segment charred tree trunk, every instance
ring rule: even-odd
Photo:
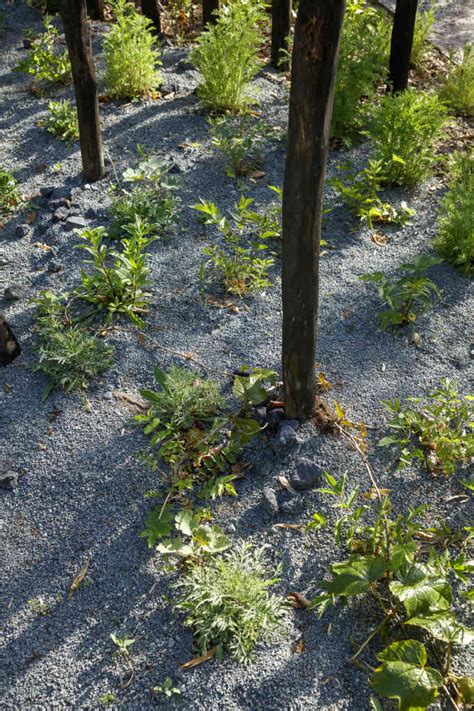
[[[203,27],[209,24],[214,24],[216,21],[216,17],[215,13],[219,10],[220,4],[219,0],[202,0],[202,17]]]
[[[408,85],[408,80],[416,17],[418,0],[397,0],[392,30],[389,69],[389,88],[394,92],[404,91]]]
[[[91,18],[103,21],[105,20],[104,9],[105,11],[105,0],[87,0],[87,7],[89,14]]]
[[[65,34],[72,68],[79,125],[80,141],[84,178],[88,181],[96,181],[104,176],[104,162],[99,113],[98,93],[91,47],[90,33],[86,9],[86,0],[61,0],[60,12]]]
[[[319,287],[319,257],[323,191],[340,35],[346,0],[300,0],[295,29],[291,83],[288,142],[283,195],[283,244],[282,267],[283,331],[282,363],[286,417],[306,419],[313,415],[316,390],[316,347]]]
[[[153,24],[151,29],[154,34],[157,35],[161,33],[161,20],[159,4],[159,0],[141,0],[141,6],[143,15],[150,19]]]
[[[21,348],[11,328],[5,318],[3,314],[0,313],[0,366],[6,366],[21,354]]]
[[[283,71],[287,71],[289,64],[289,60],[280,50],[287,50],[287,38],[290,34],[291,22],[291,0],[272,0],[271,10],[272,16],[271,53],[271,60],[272,66]]]

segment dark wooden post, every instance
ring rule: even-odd
[[[84,178],[88,181],[96,181],[104,176],[104,162],[99,112],[98,93],[91,47],[89,24],[87,19],[86,0],[61,0],[60,12],[65,34],[72,68],[79,125],[80,141]]]
[[[283,332],[282,363],[284,387],[285,415],[290,418],[307,419],[313,414],[316,390],[316,347],[319,287],[319,258],[323,189],[328,149],[339,41],[346,0],[300,0],[295,29],[291,83],[288,141],[283,196],[283,243],[282,268]]]
[[[404,91],[408,85],[408,79],[418,2],[418,0],[397,0],[393,24],[391,40],[391,47],[389,65],[389,88],[394,92]]]
[[[289,36],[291,25],[291,0],[272,0],[271,11],[272,24],[271,43],[271,62],[272,66],[283,71],[288,70],[289,62],[285,55],[281,55],[281,50],[287,50],[287,37]]]
[[[151,30],[154,34],[158,35],[161,31],[161,19],[159,5],[159,0],[141,0],[141,6],[143,15],[150,19],[153,24]]]
[[[90,15],[93,19],[104,21],[105,19],[104,10],[105,12],[105,0],[87,0],[87,8]]]
[[[209,24],[214,24],[216,21],[216,16],[214,13],[218,11],[220,6],[219,0],[202,0],[202,17],[203,27]]]

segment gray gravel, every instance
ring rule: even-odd
[[[230,661],[208,663],[184,673],[178,667],[192,656],[192,640],[167,600],[176,571],[167,572],[139,536],[150,502],[143,494],[158,483],[136,458],[144,442],[127,424],[130,414],[125,402],[112,396],[115,389],[131,393],[151,384],[153,366],[169,367],[173,356],[142,346],[132,332],[110,338],[116,349],[116,365],[88,394],[88,409],[79,397],[56,394],[43,401],[44,379],[30,370],[35,360],[31,298],[45,287],[58,291],[77,283],[81,254],[74,247],[76,240],[61,218],[59,201],[71,198],[74,212],[91,225],[103,224],[113,175],[136,162],[136,143],[176,162],[182,180],[180,222],[174,238],[154,244],[150,257],[153,282],[153,305],[148,321],[163,346],[194,353],[211,368],[230,370],[242,364],[279,368],[281,317],[279,263],[275,265],[272,288],[244,302],[238,314],[204,305],[198,299],[199,267],[202,249],[212,235],[204,231],[188,207],[200,197],[215,200],[223,210],[232,206],[239,193],[210,149],[206,118],[193,91],[198,76],[186,66],[184,49],[165,50],[163,73],[175,96],[159,102],[109,103],[101,106],[108,160],[108,179],[90,187],[81,181],[79,148],[66,145],[36,126],[48,103],[29,94],[26,79],[10,71],[22,55],[22,29],[40,26],[38,15],[27,7],[2,2],[7,24],[0,32],[0,134],[1,165],[15,172],[26,196],[41,195],[37,222],[27,227],[24,213],[14,217],[0,234],[0,293],[16,282],[23,287],[22,299],[0,303],[23,346],[23,355],[0,373],[0,474],[16,473],[15,485],[0,489],[2,554],[2,628],[1,695],[3,709],[99,708],[102,694],[115,693],[120,708],[267,709],[364,711],[370,694],[365,674],[348,663],[353,641],[363,640],[376,615],[359,602],[329,612],[322,620],[301,611],[292,612],[287,640],[259,653],[255,664],[246,669]],[[434,178],[405,198],[418,211],[411,224],[391,234],[390,244],[380,247],[337,206],[327,221],[324,233],[332,248],[322,259],[319,364],[335,387],[333,393],[355,419],[374,426],[369,438],[375,442],[387,417],[380,400],[420,393],[446,376],[455,377],[467,392],[473,372],[469,352],[472,291],[470,282],[444,264],[433,270],[444,296],[419,323],[420,347],[409,345],[404,335],[382,334],[377,328],[378,301],[372,288],[356,279],[362,274],[380,269],[392,274],[399,264],[428,249],[435,232],[435,215],[443,185]],[[300,523],[325,504],[315,491],[302,491],[295,506],[281,492],[277,476],[294,476],[299,462],[311,462],[338,475],[347,470],[352,486],[370,487],[357,457],[340,440],[319,434],[310,423],[298,429],[291,449],[279,453],[262,440],[253,445],[245,457],[254,466],[239,486],[239,499],[215,504],[216,519],[233,537],[271,545],[271,560],[284,562],[281,593],[296,591],[312,596],[327,564],[339,555],[329,528],[311,537],[273,526],[276,521]],[[467,503],[453,508],[444,498],[460,492],[455,480],[440,482],[416,467],[394,475],[388,452],[374,451],[382,485],[390,488],[400,510],[425,501],[432,504],[431,521],[445,520],[453,526],[470,519]],[[270,122],[284,126],[287,94],[277,80],[263,76],[256,80],[263,115]],[[282,184],[284,147],[275,141],[268,147],[264,180],[247,186],[259,205],[270,199],[266,184]],[[132,653],[134,676],[114,660],[110,632],[136,638]],[[169,674],[183,694],[170,702],[150,693]],[[73,598],[67,599],[68,586],[86,560],[91,560],[87,578]],[[331,155],[329,173],[344,159],[362,160],[366,148]],[[275,492],[282,510],[276,515],[262,494],[265,486]],[[33,611],[27,601],[41,598],[50,610],[45,616]],[[470,660],[466,652],[456,655],[455,667],[467,672]],[[298,655],[291,649],[303,637],[306,651]]]

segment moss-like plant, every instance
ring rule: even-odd
[[[119,98],[134,98],[144,96],[158,87],[161,82],[161,78],[156,66],[160,64],[158,47],[156,40],[150,29],[152,23],[149,19],[137,12],[133,3],[123,0],[114,0],[113,5],[116,21],[104,39],[104,57],[106,68],[104,79],[104,84],[109,95]]]

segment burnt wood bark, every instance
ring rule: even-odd
[[[282,365],[284,387],[285,415],[290,418],[307,419],[313,415],[316,391],[316,350],[319,285],[319,259],[323,189],[329,141],[329,135],[339,43],[346,0],[300,0],[295,29],[291,83],[288,140],[283,196],[283,239],[282,272],[283,326]]]
[[[289,60],[285,56],[281,54],[281,50],[287,49],[287,37],[289,36],[291,25],[291,0],[272,0],[271,11],[272,32],[271,33],[271,62],[272,66],[283,71],[287,71],[289,64]]]
[[[0,365],[5,366],[12,362],[17,357],[21,354],[21,348],[11,328],[5,318],[3,314],[0,313]]]
[[[418,0],[397,0],[392,30],[389,66],[389,87],[394,93],[403,91],[407,88],[416,17],[417,12]]]
[[[141,0],[141,6],[143,15],[152,21],[153,25],[151,28],[152,32],[157,35],[161,32],[161,20],[159,4],[159,0]]]
[[[89,14],[91,18],[103,21],[105,20],[105,14],[104,16],[105,6],[105,0],[87,0],[87,7]]]
[[[203,27],[209,24],[214,24],[216,21],[216,17],[215,12],[219,11],[220,4],[220,0],[202,0],[202,19]]]
[[[104,174],[104,162],[99,110],[98,93],[91,47],[89,23],[87,19],[86,0],[61,0],[60,13],[65,33],[72,69],[79,125],[81,151],[84,177],[87,181],[92,182],[102,178]]]

